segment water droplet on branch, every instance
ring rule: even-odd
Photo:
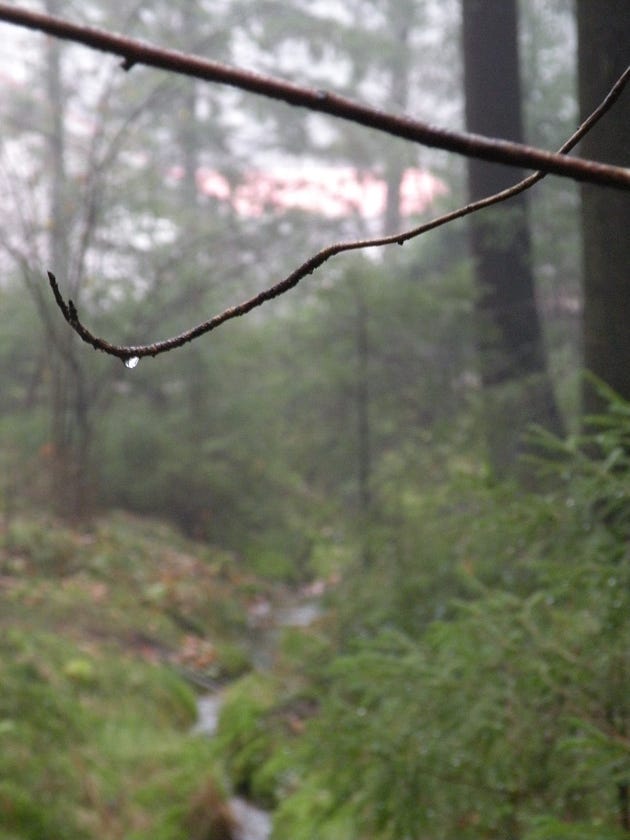
[[[124,365],[129,369],[133,369],[138,365],[139,361],[139,357],[135,356],[125,358]]]

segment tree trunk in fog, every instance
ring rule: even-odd
[[[181,193],[182,206],[180,211],[185,222],[187,239],[189,243],[187,265],[181,279],[186,285],[187,305],[193,314],[203,311],[207,280],[198,260],[198,251],[205,247],[203,234],[204,222],[197,185],[197,174],[200,163],[202,149],[203,129],[198,118],[199,83],[194,79],[180,80],[181,91],[179,95],[177,130],[178,144],[184,171]],[[212,432],[207,425],[209,398],[207,367],[204,350],[195,345],[187,348],[187,366],[186,389],[191,428],[190,442],[197,448],[197,455]],[[204,17],[196,0],[185,0],[180,5],[178,24],[184,51],[195,52],[197,42],[204,29]]]
[[[486,412],[487,439],[491,462],[498,475],[514,471],[519,454],[523,451],[522,435],[530,423],[537,423],[555,432],[561,431],[561,423],[547,371],[543,335],[536,306],[526,194],[522,194],[499,206],[470,216],[470,238],[477,288],[478,346]],[[470,131],[517,141],[523,141],[516,0],[463,0],[463,44],[467,127]],[[471,159],[468,164],[469,196],[474,200],[506,188],[523,177],[523,173],[512,168]]]
[[[390,10],[390,19],[395,49],[392,53],[389,64],[390,109],[403,113],[407,110],[409,95],[410,47],[409,10],[403,0],[396,0]],[[386,182],[386,203],[384,223],[384,234],[397,233],[401,228],[400,197],[401,184],[405,168],[405,157],[401,154],[389,159],[386,164],[385,178]]]
[[[53,327],[54,334],[49,364],[52,406],[51,417],[51,501],[58,514],[71,518],[82,518],[88,509],[88,478],[87,463],[91,434],[83,371],[75,354],[75,336],[61,322],[59,328]],[[49,197],[48,248],[51,267],[55,274],[65,283],[72,277],[69,242],[68,180],[66,162],[66,139],[64,122],[65,98],[61,67],[61,43],[55,39],[49,39],[46,46],[45,67],[49,117],[46,137],[48,165],[50,174]],[[46,12],[53,15],[61,13],[59,0],[47,0]],[[78,289],[70,288],[70,295],[76,302]]]
[[[365,291],[360,278],[354,284],[356,314],[355,329],[357,376],[356,380],[357,472],[361,549],[363,563],[367,566],[371,561],[369,526],[372,509],[371,466],[371,436],[370,413],[369,366],[368,308],[365,298]]]
[[[199,135],[197,121],[197,88],[198,82],[194,79],[185,79],[180,82],[181,88],[177,130],[179,137],[184,172],[182,193],[184,201],[184,207],[191,215],[190,222],[195,223],[198,219],[197,205],[198,199],[196,177],[199,160]],[[199,18],[196,1],[186,0],[181,5],[179,24],[181,29],[184,51],[194,52],[196,38],[199,34]]]
[[[581,189],[582,205],[584,320],[583,324],[584,366],[626,399],[630,399],[630,200],[624,192],[584,185]],[[582,119],[593,110],[628,64],[630,53],[630,3],[626,0],[577,0],[578,46],[578,78],[580,110]],[[626,91],[610,112],[582,141],[579,153],[585,157],[630,167],[630,92]],[[590,384],[586,383],[584,391],[584,409],[589,414],[602,408],[601,401]]]

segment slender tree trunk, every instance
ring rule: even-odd
[[[90,487],[88,462],[92,431],[84,372],[75,354],[75,338],[65,324],[61,324],[51,337],[50,345],[53,351],[50,358],[52,466],[51,477],[51,496],[52,504],[57,513],[70,519],[82,519],[89,510]],[[70,286],[70,296],[77,301],[79,289],[78,276],[73,276],[70,253],[69,183],[67,174],[66,131],[64,122],[65,94],[62,76],[62,45],[57,39],[49,39],[46,46],[46,87],[49,112],[48,130],[46,135],[49,171],[50,171],[48,252],[52,270]],[[53,15],[61,13],[59,0],[46,0],[46,11]]]
[[[49,119],[47,136],[48,164],[50,175],[48,239],[49,243],[49,259],[54,272],[67,281],[70,263],[66,236],[67,186],[64,119],[64,95],[61,74],[61,46],[58,40],[50,38],[46,45],[46,79]],[[52,482],[51,497],[57,512],[64,515],[72,505],[73,472],[70,455],[70,420],[68,408],[70,398],[65,356],[70,350],[69,343],[71,336],[67,330],[57,332],[56,350],[50,357],[51,391]],[[46,11],[54,16],[59,10],[57,0],[47,0]]]
[[[358,472],[359,506],[363,517],[367,519],[371,506],[372,499],[371,488],[371,447],[370,420],[369,363],[368,312],[363,289],[358,281],[355,288],[356,302],[356,358],[357,362],[356,409],[358,453]]]
[[[402,0],[395,0],[390,12],[395,50],[392,54],[389,67],[391,108],[404,113],[408,107],[410,62],[409,43],[410,30],[406,5]],[[384,234],[395,233],[401,229],[400,197],[401,186],[405,168],[405,157],[399,154],[387,161],[385,177],[386,183],[386,203],[384,225]]]
[[[188,261],[189,265],[182,278],[187,285],[187,302],[191,312],[195,313],[203,309],[204,296],[207,290],[204,272],[199,267],[195,252],[202,238],[203,223],[197,186],[197,174],[200,163],[200,141],[202,134],[198,118],[198,81],[186,78],[183,83],[179,104],[179,118],[177,132],[184,173],[182,184],[180,211],[185,222],[185,236],[190,244]],[[187,393],[191,430],[189,451],[191,459],[196,460],[200,449],[212,430],[208,428],[208,406],[209,396],[207,371],[204,353],[196,347],[189,347],[187,351],[188,357]],[[185,0],[181,5],[179,24],[184,50],[194,52],[203,19],[196,0]]]
[[[625,193],[584,185],[581,190],[582,204],[584,311],[583,329],[584,367],[626,399],[630,399],[630,201]],[[629,63],[630,52],[630,4],[625,0],[577,0],[578,46],[578,80],[581,117],[589,114]],[[606,117],[582,141],[580,152],[585,157],[630,167],[630,93],[626,91]],[[587,381],[583,393],[584,411],[588,414],[602,409],[601,398]]]
[[[372,473],[372,434],[370,412],[371,395],[370,384],[369,308],[367,303],[364,283],[365,279],[360,272],[352,272],[348,278],[352,290],[354,311],[354,348],[355,352],[354,407],[356,451],[356,473],[359,540],[361,561],[364,566],[369,566],[372,560],[370,531],[373,512]]]
[[[184,171],[183,188],[184,209],[190,213],[192,222],[197,221],[197,213],[196,209],[198,198],[196,181],[199,153],[197,114],[197,82],[193,79],[185,79],[180,101],[180,117],[178,131],[183,160]],[[186,0],[181,4],[180,23],[181,31],[185,50],[194,51],[194,45],[198,32],[197,26],[199,19],[197,4],[194,0]]]
[[[526,195],[522,194],[496,209],[473,214],[470,219],[470,238],[477,288],[478,346],[486,412],[487,438],[491,462],[498,475],[513,472],[523,447],[522,435],[530,423],[537,423],[557,433],[562,428],[547,370],[543,336],[536,304]],[[517,29],[518,25],[516,0],[463,0],[463,41],[467,128],[471,131],[517,141],[523,138]],[[470,159],[468,166],[470,199],[474,200],[505,188],[521,178],[523,173],[512,168]]]

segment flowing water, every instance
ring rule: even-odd
[[[271,818],[270,814],[239,797],[232,797],[230,801],[230,808],[238,824],[238,831],[236,835],[236,840],[268,840],[271,832]],[[199,697],[198,702],[198,720],[193,729],[193,733],[211,737],[216,733],[219,715],[223,699],[223,690],[218,691]]]
[[[266,621],[264,631],[260,633],[261,627],[255,628],[257,641],[253,658],[257,666],[263,668],[271,666],[274,648],[283,627],[307,627],[321,615],[321,607],[318,601],[309,600],[278,607],[269,614],[271,619]],[[268,840],[271,834],[271,815],[240,797],[233,797],[230,801],[230,806],[238,824],[237,840]],[[198,720],[193,729],[193,733],[211,737],[216,733],[220,711],[223,700],[223,691],[219,689],[213,692],[200,696],[198,700]]]
[[[242,798],[232,798],[230,802],[231,809],[237,821],[239,828],[236,836],[236,840],[268,840],[271,834],[271,818],[270,814],[252,805]]]

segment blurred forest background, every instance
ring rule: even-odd
[[[609,840],[630,835],[630,595],[628,451],[630,419],[629,201],[623,193],[548,177],[520,200],[446,226],[401,247],[336,257],[289,294],[179,350],[129,367],[80,343],[55,308],[44,275],[51,269],[97,335],[134,345],[170,336],[273,283],[328,242],[404,229],[518,180],[520,173],[411,144],[269,100],[137,66],[124,71],[118,59],[1,23],[0,104],[0,411],[2,696],[0,700],[0,838],[228,838],[216,821],[229,791],[239,791],[275,813],[272,837],[282,840],[504,838],[531,840]],[[558,148],[607,93],[628,62],[630,8],[619,0],[344,0],[173,0],[148,3],[47,0],[27,6],[162,45],[327,89],[436,124]],[[271,671],[256,669],[247,643],[253,607],[315,580],[327,591],[318,622],[283,634]],[[233,684],[213,744],[189,737],[195,705],[172,663]],[[628,92],[580,149],[583,156],[629,166]]]

